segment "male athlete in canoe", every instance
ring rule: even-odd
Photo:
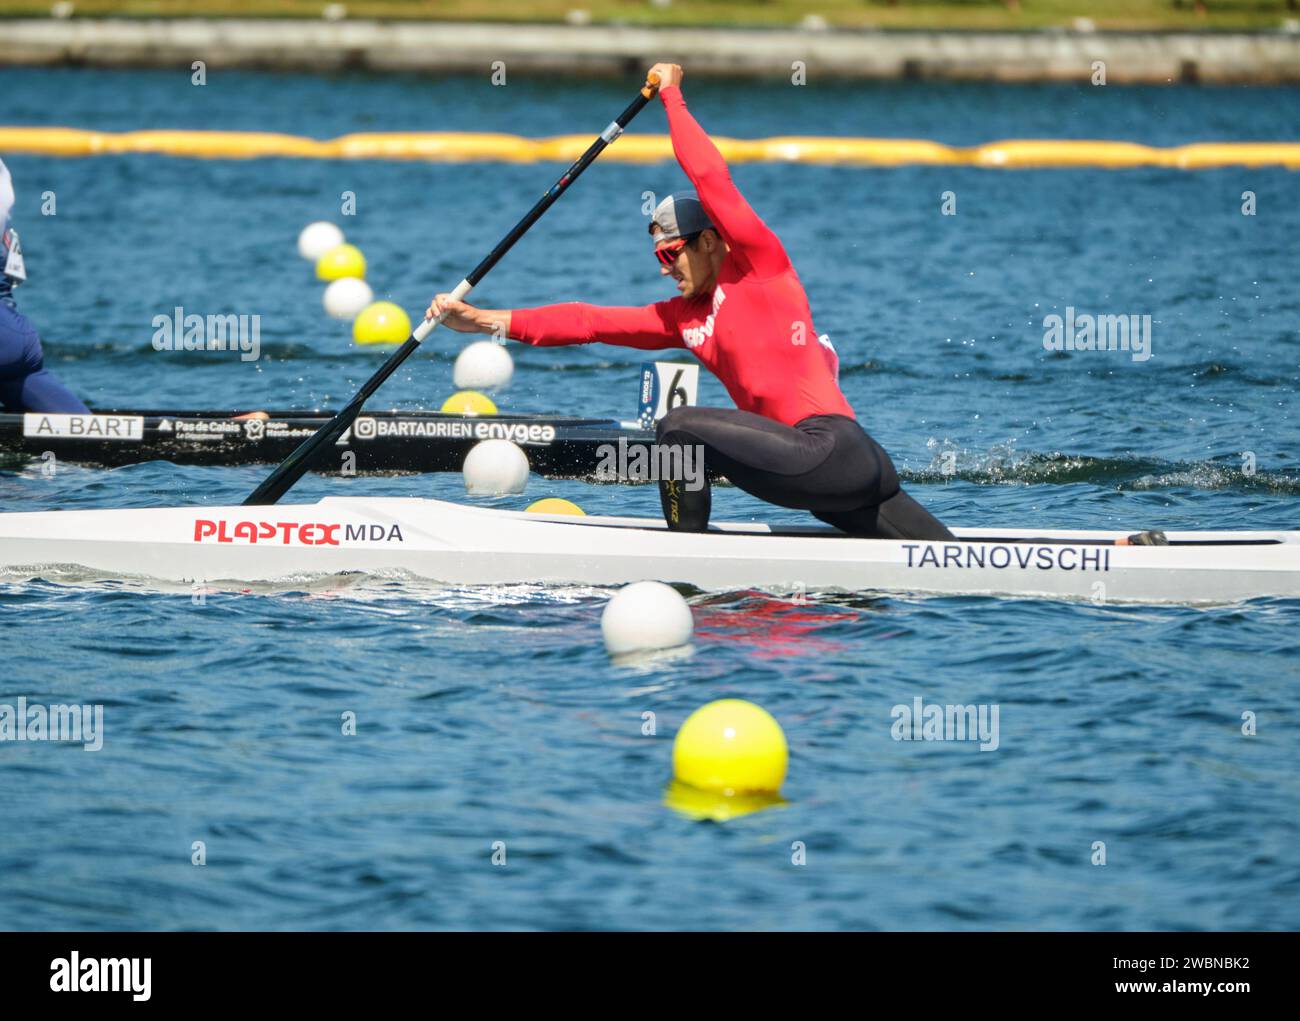
[[[9,225],[15,198],[11,175],[0,159],[0,407],[11,413],[27,412],[86,413],[88,408],[44,367],[43,353],[37,330],[31,322],[18,311],[13,296],[13,288],[27,277],[16,232]]]
[[[605,307],[574,303],[518,310],[483,310],[439,294],[428,310],[429,317],[448,311],[444,324],[460,332],[501,333],[528,344],[547,346],[600,342],[642,349],[687,348],[721,380],[738,408],[675,408],[658,423],[659,443],[701,447],[706,467],[758,498],[781,506],[805,510],[851,535],[895,539],[953,539],[952,533],[900,488],[896,471],[887,453],[860,427],[837,382],[837,358],[831,346],[819,342],[804,289],[780,241],[751,208],[735,186],[720,152],[687,110],[681,90],[682,68],[664,63],[654,65],[676,157],[697,193],[677,193],[658,204],[649,227],[661,273],[676,279],[679,296],[644,307]],[[688,490],[679,479],[660,482],[665,516],[670,528],[686,531],[706,530],[711,508],[710,487]]]

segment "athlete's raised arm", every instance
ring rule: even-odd
[[[706,213],[731,250],[732,255],[741,258],[758,277],[768,277],[785,271],[790,265],[790,260],[777,236],[752,209],[732,180],[728,166],[717,147],[687,109],[680,85],[682,71],[678,65],[657,63],[652,69],[662,80],[659,95],[667,114],[673,148],[679,163],[694,186]]]

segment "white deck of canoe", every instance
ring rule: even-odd
[[[707,533],[672,533],[658,519],[535,515],[418,498],[330,497],[313,504],[39,512],[0,515],[0,572],[31,574],[56,565],[75,565],[111,576],[150,577],[174,581],[262,581],[345,572],[400,573],[456,584],[565,583],[612,585],[645,579],[685,583],[705,590],[792,589],[919,594],[980,594],[1146,603],[1226,603],[1262,596],[1300,596],[1300,531],[1184,531],[1167,533],[1172,542],[1263,541],[1260,545],[1125,547],[1087,545],[1088,540],[1111,540],[1153,523],[1135,523],[1133,530],[988,528],[953,529],[964,549],[1051,539],[1054,550],[1077,542],[1078,556],[1104,551],[1106,570],[1030,566],[942,566],[948,544],[848,538],[822,526],[770,526],[759,523],[720,523]],[[290,521],[399,526],[401,542],[352,541],[337,546],[195,542],[195,520]],[[921,564],[927,546],[936,552]]]

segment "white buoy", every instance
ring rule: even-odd
[[[461,351],[455,362],[453,376],[454,384],[458,389],[489,390],[502,388],[510,382],[514,371],[513,359],[503,344],[488,340],[473,342]]]
[[[528,480],[529,464],[524,451],[509,440],[491,439],[479,443],[471,449],[463,465],[463,475],[467,491],[470,495],[493,496],[523,493]]]
[[[300,255],[313,263],[317,262],[325,252],[344,243],[344,235],[341,229],[334,224],[327,221],[319,221],[310,224],[301,231],[298,240],[298,250]]]
[[[326,312],[333,318],[351,321],[364,309],[372,303],[374,297],[372,288],[363,280],[353,277],[345,277],[331,282],[326,288],[323,295],[323,302]]]
[[[676,648],[688,643],[693,633],[693,618],[689,605],[677,591],[668,585],[655,581],[643,581],[626,585],[612,597],[602,614],[601,626],[607,651],[615,656],[633,652]]]

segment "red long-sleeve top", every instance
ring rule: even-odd
[[[790,425],[815,414],[854,415],[837,383],[837,360],[832,347],[819,342],[804,289],[778,237],[757,215],[736,188],[721,153],[687,110],[680,88],[668,86],[658,93],[666,109],[675,155],[698,194],[705,211],[729,248],[713,290],[688,299],[681,296],[639,307],[607,307],[573,302],[511,311],[511,338],[540,347],[598,342],[649,350],[686,347],[723,383],[738,408]]]

